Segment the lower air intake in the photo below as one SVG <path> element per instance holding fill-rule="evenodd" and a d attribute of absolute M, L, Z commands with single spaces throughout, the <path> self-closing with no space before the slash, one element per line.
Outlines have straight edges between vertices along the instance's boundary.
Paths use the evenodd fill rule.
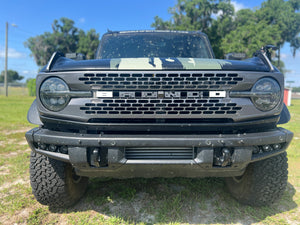
<path fill-rule="evenodd" d="M 192 148 L 172 148 L 157 147 L 153 148 L 126 148 L 125 151 L 125 155 L 126 159 L 137 160 L 153 160 L 157 159 L 157 160 L 161 159 L 166 160 L 171 159 L 169 160 L 182 159 L 194 159 L 194 149 Z"/>

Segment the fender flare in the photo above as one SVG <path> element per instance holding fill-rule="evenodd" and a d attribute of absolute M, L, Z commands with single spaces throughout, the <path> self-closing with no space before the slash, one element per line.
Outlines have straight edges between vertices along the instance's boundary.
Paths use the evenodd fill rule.
<path fill-rule="evenodd" d="M 289 122 L 289 121 L 291 117 L 288 109 L 286 105 L 284 104 L 283 108 L 280 115 L 280 118 L 277 124 L 284 124 L 288 122 Z"/>
<path fill-rule="evenodd" d="M 29 110 L 28 109 L 27 118 L 28 122 L 30 122 L 32 124 L 39 125 L 43 125 L 43 123 L 41 122 L 37 106 L 36 99 L 35 99 L 32 104 Z"/>

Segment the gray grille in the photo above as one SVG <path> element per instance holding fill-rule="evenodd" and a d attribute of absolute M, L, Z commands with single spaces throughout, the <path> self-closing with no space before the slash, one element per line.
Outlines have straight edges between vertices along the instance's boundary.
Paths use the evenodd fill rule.
<path fill-rule="evenodd" d="M 86 103 L 84 107 L 80 107 L 80 110 L 84 111 L 87 114 L 99 114 L 120 115 L 124 115 L 128 114 L 133 115 L 137 114 L 150 115 L 166 114 L 171 115 L 186 114 L 184 115 L 211 114 L 235 114 L 243 108 L 238 107 L 236 103 L 220 103 L 220 100 L 216 99 L 211 100 L 207 99 L 107 99 L 105 100 L 101 100 L 101 103 Z"/>
<path fill-rule="evenodd" d="M 230 87 L 236 85 L 244 79 L 236 73 L 193 73 L 195 72 L 187 73 L 179 73 L 173 72 L 175 73 L 87 73 L 80 77 L 78 79 L 88 85 L 95 85 L 99 86 L 103 90 L 156 90 L 160 89 L 175 90 L 188 90 L 199 89 L 214 90 L 222 88 L 224 86 Z"/>
<path fill-rule="evenodd" d="M 194 149 L 192 148 L 167 148 L 161 147 L 163 148 L 156 147 L 158 148 L 126 148 L 125 151 L 125 157 L 126 159 L 139 160 L 144 159 L 142 160 L 161 159 L 193 159 L 195 158 L 194 153 Z"/>

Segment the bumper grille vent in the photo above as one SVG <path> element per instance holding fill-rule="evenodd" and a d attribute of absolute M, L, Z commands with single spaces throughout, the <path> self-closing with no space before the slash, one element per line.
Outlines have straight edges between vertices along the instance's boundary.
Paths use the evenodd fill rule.
<path fill-rule="evenodd" d="M 195 157 L 194 149 L 192 148 L 161 148 L 157 147 L 159 148 L 126 148 L 125 151 L 125 157 L 126 159 L 137 160 L 152 160 L 156 159 L 156 160 L 160 159 L 164 160 L 185 159 L 194 159 Z"/>
<path fill-rule="evenodd" d="M 244 79 L 235 73 L 95 73 L 87 73 L 80 77 L 78 79 L 88 85 L 95 85 L 100 86 L 102 90 L 145 90 L 159 90 L 163 89 L 182 90 L 200 89 L 215 90 L 222 88 L 224 86 L 230 87 L 236 85 Z"/>

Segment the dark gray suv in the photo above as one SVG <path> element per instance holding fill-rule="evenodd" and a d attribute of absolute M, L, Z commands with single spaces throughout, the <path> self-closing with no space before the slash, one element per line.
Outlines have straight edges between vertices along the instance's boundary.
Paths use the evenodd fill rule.
<path fill-rule="evenodd" d="M 146 178 L 159 177 L 225 177 L 228 188 L 234 197 L 242 203 L 261 206 L 269 204 L 280 197 L 284 191 L 287 183 L 287 161 L 286 150 L 293 136 L 292 132 L 276 126 L 288 122 L 290 118 L 289 112 L 283 102 L 284 76 L 271 64 L 267 54 L 270 46 L 257 51 L 252 58 L 240 61 L 215 59 L 207 35 L 198 32 L 160 31 L 128 31 L 124 32 L 109 32 L 103 36 L 95 60 L 84 60 L 77 54 L 70 54 L 66 57 L 60 53 L 54 53 L 49 62 L 39 73 L 36 78 L 37 96 L 28 113 L 28 121 L 39 126 L 26 133 L 26 138 L 32 150 L 30 164 L 30 175 L 33 194 L 40 203 L 56 207 L 71 206 L 85 193 L 89 177 L 104 177 L 123 178 L 142 177 Z"/>

